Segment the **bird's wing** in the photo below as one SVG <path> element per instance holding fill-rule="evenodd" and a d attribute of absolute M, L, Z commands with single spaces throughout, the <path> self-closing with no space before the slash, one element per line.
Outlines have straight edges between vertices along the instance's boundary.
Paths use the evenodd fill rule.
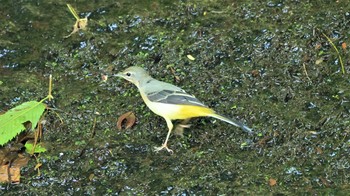
<path fill-rule="evenodd" d="M 184 90 L 180 89 L 175 90 L 171 90 L 163 89 L 165 90 L 156 91 L 148 93 L 147 94 L 148 99 L 153 102 L 157 102 L 170 104 L 189 105 L 200 106 L 207 107 L 202 103 L 198 100 L 198 99 L 191 95 L 187 94 Z"/>

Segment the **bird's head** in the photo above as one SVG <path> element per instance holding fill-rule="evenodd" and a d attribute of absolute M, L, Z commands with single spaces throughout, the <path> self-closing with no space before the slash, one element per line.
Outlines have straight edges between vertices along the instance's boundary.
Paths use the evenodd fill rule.
<path fill-rule="evenodd" d="M 147 71 L 146 71 L 142 68 L 137 66 L 133 66 L 131 67 L 130 67 L 121 72 L 120 72 L 115 76 L 121 77 L 131 82 L 137 86 L 141 83 L 141 81 L 150 77 Z"/>

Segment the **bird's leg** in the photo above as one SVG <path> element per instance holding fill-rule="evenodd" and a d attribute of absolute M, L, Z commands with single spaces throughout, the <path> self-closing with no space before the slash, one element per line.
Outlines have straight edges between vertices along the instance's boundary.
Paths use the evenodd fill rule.
<path fill-rule="evenodd" d="M 188 128 L 192 125 L 186 123 L 188 123 L 190 119 L 190 118 L 186 119 L 184 119 L 184 120 L 180 122 L 182 123 L 177 124 L 175 128 L 174 129 L 174 134 L 183 137 L 183 133 L 185 128 Z"/>
<path fill-rule="evenodd" d="M 170 119 L 166 119 L 165 117 L 165 121 L 166 120 L 169 131 L 168 130 L 167 136 L 164 143 L 163 142 L 162 146 L 158 147 L 155 147 L 155 151 L 157 152 L 163 149 L 166 149 L 168 152 L 173 153 L 173 150 L 172 150 L 167 147 L 167 143 L 170 136 L 171 132 L 173 128 L 173 125 Z"/>

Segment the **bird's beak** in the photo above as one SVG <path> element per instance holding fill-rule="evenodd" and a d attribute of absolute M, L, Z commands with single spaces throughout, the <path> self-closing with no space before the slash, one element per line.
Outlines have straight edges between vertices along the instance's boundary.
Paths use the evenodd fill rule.
<path fill-rule="evenodd" d="M 123 76 L 122 72 L 117 73 L 115 76 L 120 77 L 124 78 L 123 77 Z"/>

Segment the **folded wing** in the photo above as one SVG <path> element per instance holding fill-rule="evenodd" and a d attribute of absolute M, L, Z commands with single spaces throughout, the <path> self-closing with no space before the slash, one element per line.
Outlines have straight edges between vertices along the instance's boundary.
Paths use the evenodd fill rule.
<path fill-rule="evenodd" d="M 190 105 L 197 106 L 208 107 L 202 103 L 196 98 L 193 96 L 188 94 L 184 91 L 183 91 L 161 90 L 163 91 L 152 92 L 148 93 L 147 96 L 151 102 L 157 102 L 171 104 Z"/>

